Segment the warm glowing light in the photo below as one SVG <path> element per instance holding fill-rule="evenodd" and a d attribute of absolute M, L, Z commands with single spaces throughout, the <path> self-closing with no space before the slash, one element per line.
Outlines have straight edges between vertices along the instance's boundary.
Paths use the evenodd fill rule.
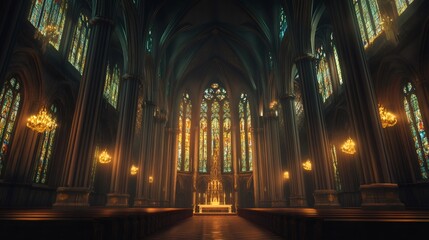
<path fill-rule="evenodd" d="M 381 105 L 379 105 L 379 112 L 382 125 L 383 128 L 394 126 L 397 122 L 397 120 L 396 116 L 388 111 Z"/>
<path fill-rule="evenodd" d="M 134 165 L 134 164 L 131 166 L 130 173 L 132 175 L 136 175 L 139 169 L 139 168 Z"/>
<path fill-rule="evenodd" d="M 279 103 L 275 100 L 271 101 L 271 102 L 269 106 L 270 109 L 273 110 L 277 108 L 278 104 Z"/>
<path fill-rule="evenodd" d="M 100 163 L 105 164 L 111 162 L 111 157 L 107 152 L 105 149 L 99 156 L 99 161 Z"/>
<path fill-rule="evenodd" d="M 289 180 L 290 176 L 289 177 L 289 172 L 287 171 L 286 170 L 283 174 L 284 181 L 285 180 Z"/>
<path fill-rule="evenodd" d="M 301 165 L 303 165 L 303 169 L 307 171 L 311 171 L 312 169 L 312 164 L 310 160 L 308 160 Z"/>
<path fill-rule="evenodd" d="M 341 149 L 344 153 L 348 154 L 352 154 L 351 155 L 355 153 L 356 152 L 355 145 L 356 145 L 354 141 L 349 137 L 344 143 L 341 147 Z"/>
<path fill-rule="evenodd" d="M 56 121 L 55 119 L 51 117 L 51 115 L 47 113 L 47 111 L 45 107 L 41 107 L 43 108 L 39 111 L 38 115 L 32 115 L 27 121 L 27 127 L 31 128 L 31 129 L 40 133 L 53 130 L 57 127 Z"/>
<path fill-rule="evenodd" d="M 216 89 L 220 86 L 219 85 L 218 83 L 214 83 L 210 86 L 214 89 Z"/>
<path fill-rule="evenodd" d="M 34 37 L 36 39 L 37 39 L 42 42 L 42 50 L 45 51 L 46 49 L 47 44 L 50 42 L 57 42 L 59 37 L 59 34 L 55 25 L 48 25 L 41 31 L 43 32 L 36 31 Z"/>
<path fill-rule="evenodd" d="M 149 176 L 149 183 L 153 183 L 153 176 Z"/>

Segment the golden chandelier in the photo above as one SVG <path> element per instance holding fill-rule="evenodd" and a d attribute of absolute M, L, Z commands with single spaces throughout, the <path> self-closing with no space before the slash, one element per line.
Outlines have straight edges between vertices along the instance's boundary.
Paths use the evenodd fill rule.
<path fill-rule="evenodd" d="M 356 153 L 355 145 L 356 145 L 354 141 L 349 137 L 346 141 L 341 147 L 342 152 L 344 152 L 344 153 L 352 155 L 352 154 Z"/>
<path fill-rule="evenodd" d="M 381 105 L 379 105 L 379 112 L 382 125 L 383 128 L 394 126 L 397 122 L 397 119 L 395 115 L 389 112 Z"/>
<path fill-rule="evenodd" d="M 99 162 L 103 164 L 109 163 L 111 161 L 111 157 L 107 152 L 105 149 L 99 156 Z"/>
<path fill-rule="evenodd" d="M 136 175 L 137 173 L 139 168 L 134 165 L 132 165 L 130 170 L 130 174 L 132 175 Z"/>
<path fill-rule="evenodd" d="M 31 129 L 40 133 L 53 130 L 57 127 L 56 120 L 52 118 L 50 114 L 48 114 L 46 108 L 42 107 L 43 108 L 39 111 L 38 115 L 33 115 L 29 118 L 27 120 L 27 127 L 31 128 Z"/>
<path fill-rule="evenodd" d="M 301 165 L 303 165 L 303 169 L 307 171 L 311 171 L 312 169 L 312 164 L 310 160 L 308 160 Z"/>

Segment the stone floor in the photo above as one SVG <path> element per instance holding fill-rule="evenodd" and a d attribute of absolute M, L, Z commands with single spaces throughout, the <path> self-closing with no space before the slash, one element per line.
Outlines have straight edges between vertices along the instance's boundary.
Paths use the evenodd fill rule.
<path fill-rule="evenodd" d="M 204 215 L 194 215 L 193 217 L 185 219 L 184 221 L 164 231 L 160 232 L 146 238 L 152 240 L 177 239 L 195 240 L 208 239 L 217 239 L 230 240 L 244 239 L 248 240 L 253 239 L 257 240 L 270 239 L 268 240 L 283 239 L 283 238 L 250 222 L 236 215 L 214 215 L 210 216 Z"/>

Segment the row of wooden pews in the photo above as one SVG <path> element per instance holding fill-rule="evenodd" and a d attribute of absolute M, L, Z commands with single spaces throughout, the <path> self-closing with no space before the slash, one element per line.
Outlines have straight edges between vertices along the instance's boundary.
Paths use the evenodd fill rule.
<path fill-rule="evenodd" d="M 42 239 L 89 240 L 98 239 L 103 240 L 108 239 L 142 239 L 156 232 L 178 223 L 184 219 L 193 216 L 192 209 L 168 208 L 94 208 L 75 209 L 38 209 L 24 210 L 0 209 L 0 232 L 3 239 Z"/>

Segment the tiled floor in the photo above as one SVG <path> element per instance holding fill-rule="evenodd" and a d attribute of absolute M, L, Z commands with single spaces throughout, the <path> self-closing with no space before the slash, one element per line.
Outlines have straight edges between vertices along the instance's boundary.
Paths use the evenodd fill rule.
<path fill-rule="evenodd" d="M 162 232 L 160 232 L 147 238 L 151 240 L 178 239 L 194 240 L 207 239 L 214 239 L 233 240 L 242 239 L 251 240 L 249 239 L 261 240 L 266 239 L 268 240 L 283 239 L 267 230 L 263 229 L 252 223 L 242 218 L 235 215 L 227 215 L 223 216 L 219 215 L 207 216 L 208 215 L 200 216 L 194 215 L 193 217 L 189 218 L 178 224 Z"/>

